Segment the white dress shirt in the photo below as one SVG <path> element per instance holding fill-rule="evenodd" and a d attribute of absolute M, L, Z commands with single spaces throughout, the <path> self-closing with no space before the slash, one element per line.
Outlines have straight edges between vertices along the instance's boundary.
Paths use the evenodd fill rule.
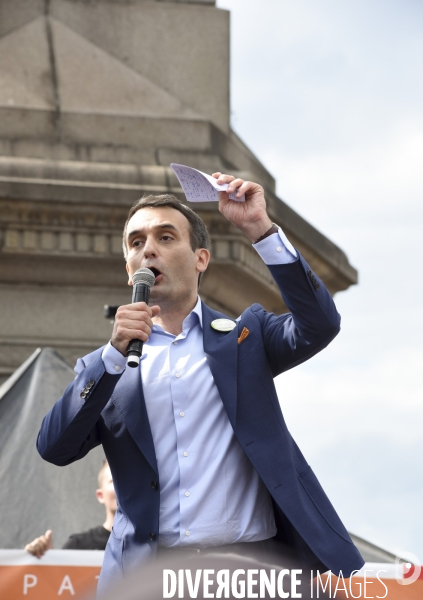
<path fill-rule="evenodd" d="M 275 535 L 276 529 L 270 495 L 236 439 L 204 354 L 201 301 L 199 297 L 195 308 L 184 320 L 181 333 L 176 336 L 165 331 L 158 325 L 154 325 L 148 341 L 144 343 L 140 366 L 144 396 L 155 448 L 159 475 L 160 497 L 159 545 L 164 547 L 185 546 L 206 547 L 267 539 Z M 253 245 L 266 264 L 285 264 L 297 260 L 296 252 L 280 228 L 278 232 Z M 126 358 L 109 343 L 101 354 L 107 372 L 114 374 L 122 373 L 126 365 Z"/>

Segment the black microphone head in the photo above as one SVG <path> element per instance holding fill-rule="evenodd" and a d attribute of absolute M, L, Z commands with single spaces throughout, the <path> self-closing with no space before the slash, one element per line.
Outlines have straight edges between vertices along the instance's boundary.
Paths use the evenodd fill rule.
<path fill-rule="evenodd" d="M 132 277 L 133 286 L 139 283 L 144 283 L 150 287 L 155 284 L 155 275 L 150 269 L 146 268 L 139 268 Z"/>

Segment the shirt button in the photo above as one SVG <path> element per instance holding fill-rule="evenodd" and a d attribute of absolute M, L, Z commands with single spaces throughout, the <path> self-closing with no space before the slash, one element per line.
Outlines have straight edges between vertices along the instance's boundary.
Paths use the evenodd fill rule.
<path fill-rule="evenodd" d="M 178 345 L 178 341 L 176 340 L 174 341 L 173 342 L 174 345 Z"/>
<path fill-rule="evenodd" d="M 188 452 L 186 451 L 184 451 L 183 454 L 184 457 L 187 457 L 188 456 Z"/>
<path fill-rule="evenodd" d="M 184 495 L 187 497 L 191 496 L 190 495 L 190 492 L 189 491 L 185 491 Z"/>
<path fill-rule="evenodd" d="M 179 414 L 180 417 L 184 417 L 185 415 L 185 414 L 182 410 Z"/>
<path fill-rule="evenodd" d="M 117 372 L 121 371 L 120 370 L 120 366 L 116 365 L 114 365 L 114 370 Z"/>
<path fill-rule="evenodd" d="M 279 246 L 276 248 L 277 252 L 281 252 L 282 251 L 282 247 L 280 246 Z"/>
<path fill-rule="evenodd" d="M 178 379 L 179 378 L 181 374 L 179 373 L 181 372 L 176 372 L 175 375 Z"/>
<path fill-rule="evenodd" d="M 187 537 L 190 536 L 190 531 L 186 530 L 188 531 L 185 531 L 185 534 Z"/>

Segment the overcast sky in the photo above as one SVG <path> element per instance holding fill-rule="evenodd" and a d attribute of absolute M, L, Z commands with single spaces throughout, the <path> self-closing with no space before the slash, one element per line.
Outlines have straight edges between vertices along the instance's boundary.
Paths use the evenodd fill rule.
<path fill-rule="evenodd" d="M 349 530 L 393 552 L 413 552 L 423 563 L 423 319 L 422 314 L 423 260 L 423 1 L 415 0 L 217 0 L 217 7 L 231 10 L 232 59 L 231 64 L 232 126 L 276 179 L 278 195 L 347 253 L 350 263 L 359 270 L 359 285 L 335 296 L 342 319 L 342 332 L 329 348 L 308 363 L 278 378 L 277 389 L 288 425 Z"/>

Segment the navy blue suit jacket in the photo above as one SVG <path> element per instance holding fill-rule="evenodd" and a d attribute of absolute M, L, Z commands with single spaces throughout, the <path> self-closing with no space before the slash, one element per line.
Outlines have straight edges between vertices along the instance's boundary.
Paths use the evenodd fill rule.
<path fill-rule="evenodd" d="M 273 498 L 279 539 L 296 549 L 301 560 L 311 568 L 342 572 L 346 576 L 363 565 L 363 560 L 315 476 L 286 427 L 273 382 L 274 377 L 308 359 L 326 346 L 338 332 L 340 319 L 329 293 L 301 256 L 295 263 L 269 267 L 291 312 L 278 316 L 267 312 L 257 303 L 244 312 L 230 333 L 215 331 L 210 325 L 211 321 L 225 316 L 202 304 L 204 348 L 209 365 L 236 437 Z M 77 362 L 75 369 L 78 375 L 43 421 L 37 444 L 38 450 L 44 459 L 61 466 L 82 458 L 93 447 L 102 444 L 111 469 L 119 506 L 107 548 L 100 582 L 102 586 L 155 554 L 158 541 L 160 486 L 154 446 L 144 399 L 139 369 L 126 369 L 122 375 L 111 375 L 105 371 L 100 348 Z M 238 345 L 238 337 L 245 326 L 251 333 Z"/>

